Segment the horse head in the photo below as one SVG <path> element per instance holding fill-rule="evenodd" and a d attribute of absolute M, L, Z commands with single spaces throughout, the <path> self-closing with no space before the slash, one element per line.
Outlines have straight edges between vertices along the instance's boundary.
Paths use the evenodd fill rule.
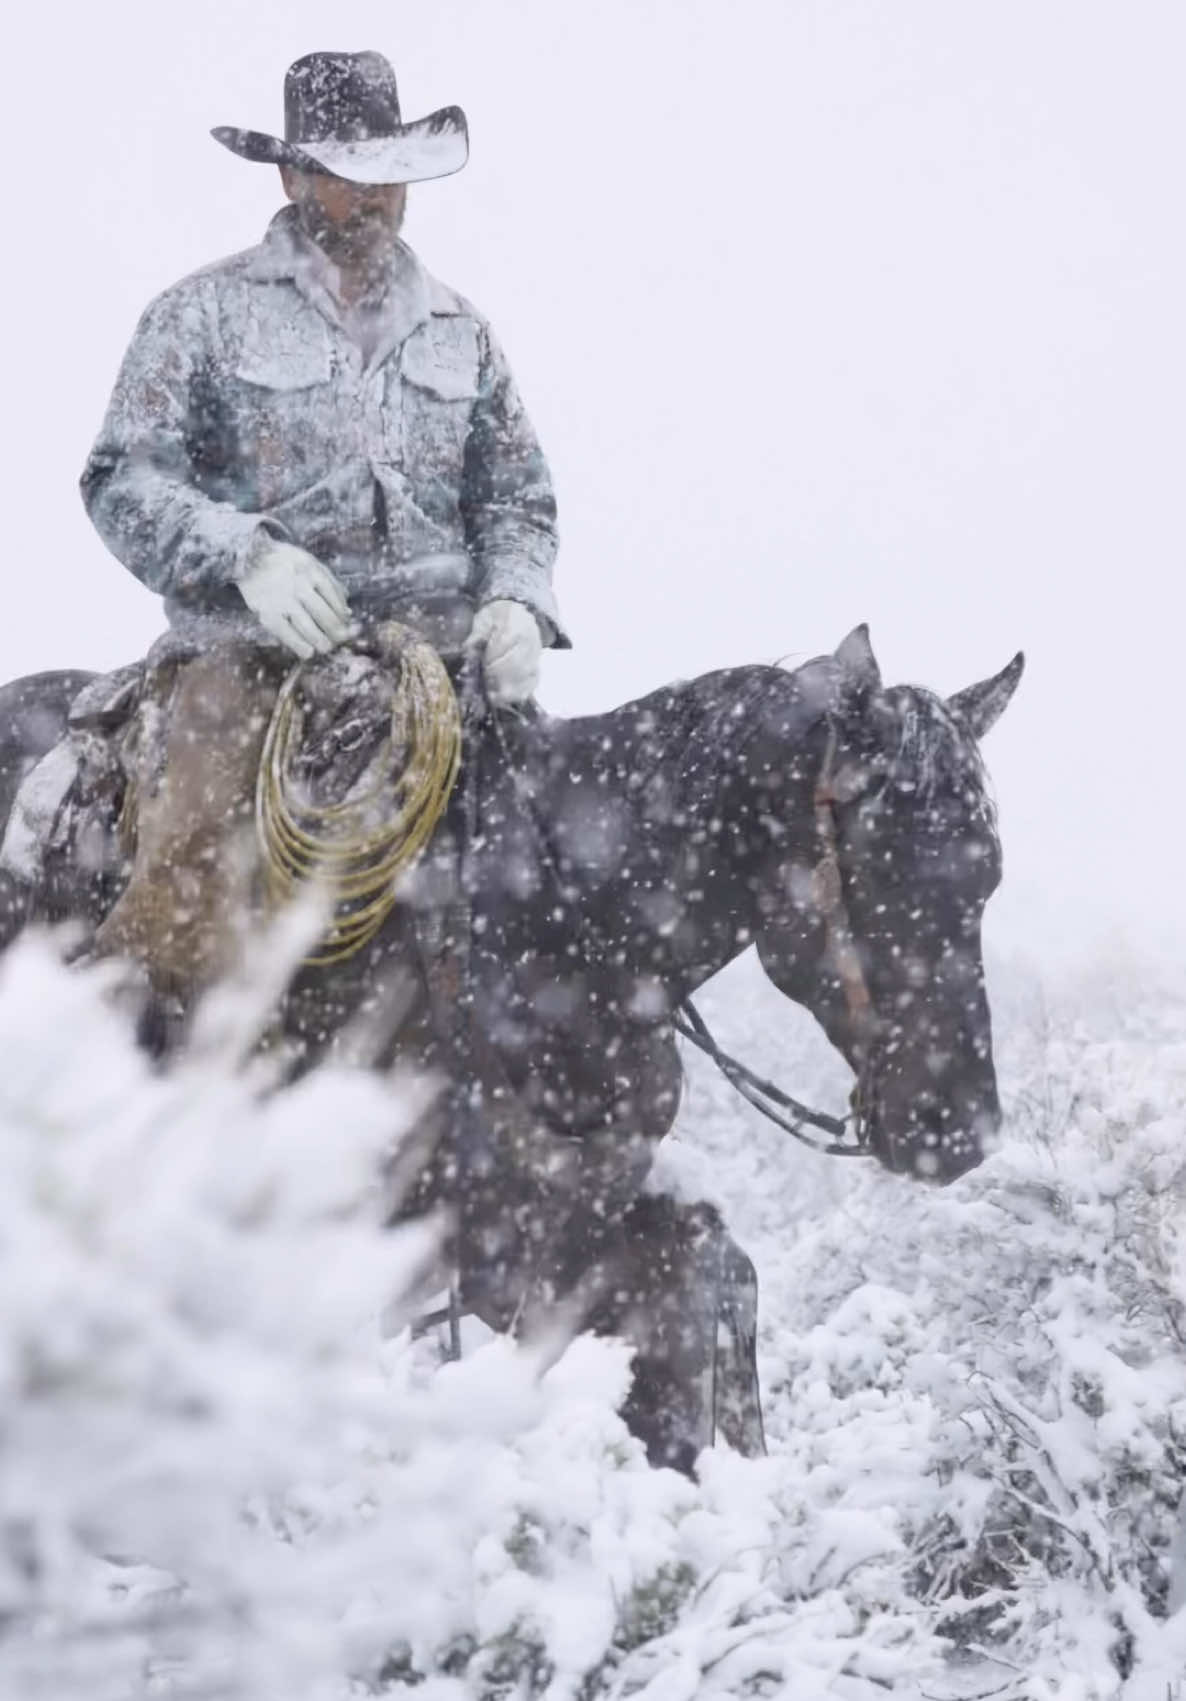
<path fill-rule="evenodd" d="M 757 942 L 765 969 L 782 991 L 810 1009 L 858 1076 L 858 1100 L 871 1150 L 888 1168 L 931 1180 L 949 1181 L 979 1162 L 1000 1118 L 981 945 L 981 915 L 1000 878 L 1001 856 L 995 813 L 978 744 L 1009 703 L 1025 664 L 1019 653 L 1002 672 L 945 700 L 917 687 L 884 688 L 866 628 L 860 626 L 833 654 L 801 669 L 806 688 L 826 706 L 816 731 L 822 748 L 813 780 L 813 833 L 791 861 L 781 860 L 778 904 L 767 903 Z"/>

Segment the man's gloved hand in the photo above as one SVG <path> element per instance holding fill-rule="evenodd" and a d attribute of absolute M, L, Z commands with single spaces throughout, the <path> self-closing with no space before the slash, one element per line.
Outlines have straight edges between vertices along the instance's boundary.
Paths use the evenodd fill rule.
<path fill-rule="evenodd" d="M 353 626 L 345 593 L 335 576 L 303 548 L 265 535 L 253 549 L 237 588 L 264 628 L 301 659 L 328 652 L 352 634 Z"/>
<path fill-rule="evenodd" d="M 480 647 L 483 651 L 484 676 L 488 695 L 493 704 L 509 704 L 524 701 L 532 696 L 538 684 L 543 644 L 537 619 L 530 609 L 517 601 L 501 599 L 484 604 L 476 613 L 467 643 L 468 647 Z"/>

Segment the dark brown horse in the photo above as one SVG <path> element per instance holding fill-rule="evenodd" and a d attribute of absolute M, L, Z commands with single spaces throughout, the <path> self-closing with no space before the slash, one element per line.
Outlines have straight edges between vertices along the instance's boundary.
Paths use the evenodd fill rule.
<path fill-rule="evenodd" d="M 443 1041 L 441 1011 L 406 994 L 413 914 L 440 901 L 443 861 L 432 859 L 368 951 L 336 969 L 301 972 L 289 992 L 285 1021 L 312 1061 L 336 1036 L 398 1002 L 400 1013 L 370 1059 L 384 1068 L 408 1053 L 452 1077 L 431 1158 L 404 1210 L 444 1201 L 455 1211 L 463 1304 L 502 1328 L 544 1294 L 570 1326 L 626 1333 L 639 1348 L 628 1416 L 655 1460 L 686 1466 L 715 1427 L 747 1450 L 761 1444 L 751 1348 L 756 1278 L 710 1207 L 683 1207 L 643 1191 L 654 1150 L 675 1119 L 682 1081 L 672 1017 L 703 982 L 752 943 L 778 989 L 813 1013 L 859 1079 L 871 1151 L 890 1169 L 947 1182 L 976 1164 L 1000 1119 L 980 943 L 981 913 L 1000 876 L 1000 846 L 978 744 L 1017 688 L 1023 659 L 947 701 L 917 687 L 884 688 L 864 627 L 835 651 L 794 671 L 754 666 L 707 674 L 606 714 L 559 722 L 540 715 L 499 714 L 470 759 L 478 822 L 460 861 L 470 943 L 451 1047 Z M 0 753 L 0 785 L 54 741 L 77 676 L 42 676 L 7 687 L 0 724 L 17 730 Z M 10 910 L 23 915 L 31 896 L 12 889 Z"/>

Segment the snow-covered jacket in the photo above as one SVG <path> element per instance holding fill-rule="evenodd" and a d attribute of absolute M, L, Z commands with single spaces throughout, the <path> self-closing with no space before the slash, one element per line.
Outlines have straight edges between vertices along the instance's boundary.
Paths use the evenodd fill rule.
<path fill-rule="evenodd" d="M 550 583 L 557 543 L 554 496 L 547 467 L 503 355 L 487 324 L 463 298 L 431 277 L 410 249 L 400 243 L 369 359 L 352 337 L 289 206 L 274 219 L 262 244 L 184 279 L 148 306 L 127 352 L 103 425 L 80 481 L 87 510 L 107 546 L 146 586 L 163 596 L 170 624 L 181 631 L 254 630 L 255 622 L 235 587 L 261 526 L 308 549 L 340 578 L 358 614 L 397 612 L 407 599 L 518 600 L 546 618 L 557 644 L 567 645 Z"/>

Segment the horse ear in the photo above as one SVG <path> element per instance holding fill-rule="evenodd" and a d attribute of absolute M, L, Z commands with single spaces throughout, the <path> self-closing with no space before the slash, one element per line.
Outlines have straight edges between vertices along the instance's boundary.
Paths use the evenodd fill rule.
<path fill-rule="evenodd" d="M 834 658 L 843 668 L 851 685 L 855 687 L 862 693 L 875 693 L 880 690 L 882 682 L 880 671 L 871 643 L 867 624 L 862 623 L 852 630 L 834 652 Z"/>
<path fill-rule="evenodd" d="M 948 707 L 962 719 L 978 740 L 982 740 L 1006 709 L 1021 679 L 1025 664 L 1024 653 L 1018 652 L 1005 668 L 991 678 L 973 685 L 948 698 Z"/>

